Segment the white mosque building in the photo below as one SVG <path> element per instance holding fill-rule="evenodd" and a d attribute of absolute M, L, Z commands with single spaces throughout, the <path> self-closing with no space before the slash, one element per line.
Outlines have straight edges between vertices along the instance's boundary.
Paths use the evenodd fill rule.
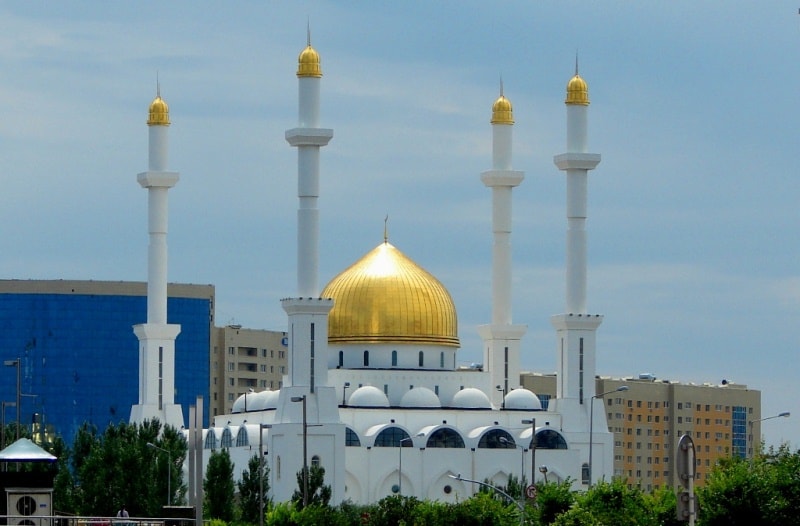
<path fill-rule="evenodd" d="M 479 328 L 484 354 L 484 366 L 467 370 L 456 367 L 459 344 L 456 306 L 443 284 L 385 239 L 322 288 L 318 280 L 320 150 L 333 138 L 333 130 L 320 127 L 321 59 L 309 41 L 299 57 L 299 123 L 285 133 L 287 142 L 298 150 L 297 294 L 280 301 L 288 316 L 288 372 L 279 391 L 252 392 L 239 397 L 230 414 L 215 417 L 212 428 L 203 431 L 204 462 L 212 449 L 227 448 L 240 474 L 251 457 L 264 450 L 269 468 L 269 484 L 274 501 L 288 501 L 297 487 L 297 476 L 305 463 L 325 467 L 325 483 L 332 487 L 332 502 L 372 503 L 392 494 L 454 502 L 478 491 L 478 480 L 505 486 L 510 475 L 531 481 L 572 479 L 575 489 L 612 475 L 613 435 L 608 432 L 603 402 L 595 404 L 596 331 L 603 317 L 588 313 L 586 303 L 586 221 L 588 172 L 600 162 L 599 154 L 588 153 L 587 129 L 588 87 L 577 71 L 567 86 L 567 149 L 553 160 L 567 178 L 566 310 L 551 318 L 556 334 L 558 394 L 544 407 L 535 393 L 520 387 L 520 343 L 527 326 L 513 323 L 511 313 L 511 217 L 513 188 L 523 182 L 523 173 L 512 169 L 513 112 L 511 102 L 501 93 L 492 108 L 493 152 L 491 169 L 481 173 L 481 182 L 492 190 L 492 320 Z M 152 325 L 159 341 L 153 348 L 170 349 L 160 341 L 175 337 L 155 307 Z M 139 176 L 143 186 L 151 179 L 162 189 L 177 181 L 176 176 Z M 141 418 L 154 395 L 147 395 L 133 413 Z M 162 390 L 149 384 L 146 365 L 140 384 L 155 393 Z M 166 268 L 166 254 L 150 259 Z M 163 189 L 163 210 L 155 214 L 166 216 L 166 193 Z M 165 163 L 157 164 L 150 171 L 165 170 Z M 161 243 L 163 235 L 157 234 L 151 245 Z M 166 224 L 153 229 L 166 234 Z"/>

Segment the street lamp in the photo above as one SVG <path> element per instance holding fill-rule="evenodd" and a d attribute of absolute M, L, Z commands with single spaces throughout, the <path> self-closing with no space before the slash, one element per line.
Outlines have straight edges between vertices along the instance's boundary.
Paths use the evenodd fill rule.
<path fill-rule="evenodd" d="M 19 357 L 13 360 L 4 360 L 4 365 L 10 367 L 16 367 L 16 372 L 17 376 L 16 381 L 16 440 L 19 440 L 20 436 L 20 410 L 21 404 L 20 400 L 21 394 L 21 377 L 20 373 L 21 369 L 21 361 Z"/>
<path fill-rule="evenodd" d="M 295 396 L 290 399 L 293 402 L 302 402 L 302 417 L 303 451 L 303 508 L 306 508 L 308 504 L 308 480 L 307 449 L 307 398 L 306 394 L 301 396 Z"/>
<path fill-rule="evenodd" d="M 342 406 L 346 406 L 346 390 L 351 386 L 350 382 L 344 382 L 343 387 L 343 389 Z"/>
<path fill-rule="evenodd" d="M 264 491 L 263 487 L 264 465 L 263 436 L 263 430 L 271 428 L 272 424 L 259 424 L 259 498 L 259 526 L 263 526 L 264 522 Z"/>
<path fill-rule="evenodd" d="M 752 435 L 754 424 L 760 422 L 767 420 L 778 418 L 788 418 L 792 414 L 788 411 L 786 411 L 770 416 L 749 421 L 750 433 Z"/>
<path fill-rule="evenodd" d="M 402 438 L 399 442 L 399 463 L 398 486 L 398 495 L 402 496 L 402 450 L 404 446 L 403 443 L 407 441 L 412 441 L 414 437 L 409 437 Z M 418 433 L 415 437 L 423 437 L 425 433 Z"/>
<path fill-rule="evenodd" d="M 171 471 L 172 467 L 171 462 L 171 455 L 170 451 L 164 448 L 158 446 L 148 441 L 147 446 L 161 451 L 166 453 L 168 457 L 168 493 L 167 506 L 171 508 Z"/>
<path fill-rule="evenodd" d="M 521 424 L 530 424 L 532 432 L 531 439 L 530 450 L 531 448 L 531 471 L 532 475 L 531 480 L 531 484 L 535 484 L 535 453 L 537 445 L 536 430 L 536 418 L 526 419 L 521 420 Z"/>
<path fill-rule="evenodd" d="M 593 457 L 593 403 L 596 398 L 601 398 L 609 394 L 616 392 L 622 392 L 627 391 L 630 387 L 624 385 L 616 388 L 616 389 L 592 396 L 590 402 L 590 428 L 589 432 L 590 436 L 589 445 L 589 461 L 588 470 L 589 470 L 588 477 L 589 481 L 588 485 L 591 489 L 593 481 L 592 461 Z"/>
<path fill-rule="evenodd" d="M 543 474 L 545 482 L 546 485 L 548 482 L 547 475 L 548 471 L 548 467 L 545 465 L 543 465 L 539 467 L 539 471 Z"/>

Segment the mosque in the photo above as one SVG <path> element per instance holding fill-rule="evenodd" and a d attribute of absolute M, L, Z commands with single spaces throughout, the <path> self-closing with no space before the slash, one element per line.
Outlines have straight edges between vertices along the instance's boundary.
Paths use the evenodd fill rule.
<path fill-rule="evenodd" d="M 588 173 L 600 162 L 600 155 L 589 152 L 587 138 L 588 86 L 577 73 L 568 81 L 566 97 L 567 129 L 566 152 L 554 157 L 555 165 L 567 175 L 566 312 L 552 316 L 558 364 L 556 398 L 545 399 L 520 386 L 520 343 L 527 326 L 512 322 L 511 214 L 513 188 L 522 183 L 525 174 L 512 168 L 513 116 L 512 103 L 501 93 L 492 106 L 492 166 L 479 177 L 492 194 L 492 320 L 478 329 L 483 342 L 483 364 L 467 369 L 456 367 L 459 344 L 456 306 L 444 285 L 390 242 L 385 233 L 383 241 L 321 288 L 318 277 L 320 212 L 318 208 L 321 149 L 333 138 L 333 130 L 320 126 L 321 61 L 310 40 L 298 58 L 299 116 L 297 127 L 285 131 L 286 141 L 298 151 L 297 293 L 280 301 L 288 317 L 288 371 L 279 390 L 246 393 L 236 401 L 231 414 L 217 416 L 209 429 L 201 430 L 205 463 L 213 449 L 227 448 L 239 474 L 260 451 L 269 465 L 269 485 L 273 501 L 290 500 L 304 465 L 319 465 L 325 468 L 325 483 L 332 487 L 332 502 L 372 503 L 392 494 L 452 502 L 472 496 L 484 481 L 503 486 L 512 475 L 530 481 L 571 481 L 576 489 L 613 474 L 613 441 L 607 427 L 604 405 L 595 391 L 596 331 L 604 318 L 586 311 L 586 230 Z M 177 181 L 177 173 L 166 171 L 168 107 L 159 95 L 150 107 L 150 168 L 138 180 L 150 192 L 149 211 L 148 323 L 135 327 L 140 340 L 140 402 L 132 410 L 131 421 L 157 416 L 168 423 L 180 426 L 168 383 L 174 372 L 173 348 L 180 326 L 166 325 L 166 193 Z"/>

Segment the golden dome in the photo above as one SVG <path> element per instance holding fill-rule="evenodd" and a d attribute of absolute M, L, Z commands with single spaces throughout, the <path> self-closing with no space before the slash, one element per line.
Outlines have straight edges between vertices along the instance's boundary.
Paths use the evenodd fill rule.
<path fill-rule="evenodd" d="M 149 106 L 149 117 L 147 122 L 148 126 L 158 125 L 165 126 L 170 125 L 169 114 L 169 109 L 167 103 L 158 94 Z"/>
<path fill-rule="evenodd" d="M 584 105 L 589 105 L 588 85 L 580 75 L 576 73 L 568 83 L 567 88 L 567 94 L 565 102 L 567 104 Z"/>
<path fill-rule="evenodd" d="M 321 77 L 322 73 L 320 65 L 320 57 L 317 51 L 309 43 L 305 49 L 300 54 L 298 58 L 298 64 L 297 77 Z"/>
<path fill-rule="evenodd" d="M 514 124 L 512 105 L 510 101 L 502 95 L 494 102 L 492 108 L 492 115 L 491 124 Z"/>
<path fill-rule="evenodd" d="M 328 337 L 330 343 L 414 343 L 458 347 L 456 308 L 450 295 L 444 286 L 432 275 L 419 266 L 388 242 L 384 242 L 330 281 L 320 296 L 334 298 L 334 306 L 329 315 Z"/>

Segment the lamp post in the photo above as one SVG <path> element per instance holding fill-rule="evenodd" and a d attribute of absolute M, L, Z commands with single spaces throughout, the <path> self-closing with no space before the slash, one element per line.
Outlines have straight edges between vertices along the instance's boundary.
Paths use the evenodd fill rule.
<path fill-rule="evenodd" d="M 302 402 L 302 424 L 303 446 L 303 508 L 306 508 L 308 504 L 308 478 L 307 451 L 307 398 L 306 395 L 290 397 L 292 402 Z"/>
<path fill-rule="evenodd" d="M 263 430 L 271 428 L 272 424 L 259 424 L 259 526 L 263 526 L 264 522 L 264 491 L 263 487 L 264 469 L 263 432 Z"/>
<path fill-rule="evenodd" d="M 786 411 L 770 416 L 749 421 L 750 433 L 752 435 L 754 424 L 760 422 L 772 419 L 779 418 L 788 418 L 792 414 L 788 411 Z"/>
<path fill-rule="evenodd" d="M 590 405 L 590 428 L 589 433 L 590 437 L 589 444 L 589 461 L 588 470 L 589 470 L 588 477 L 589 481 L 588 485 L 591 489 L 593 481 L 593 407 L 593 403 L 596 398 L 601 398 L 609 394 L 616 392 L 622 392 L 627 391 L 630 387 L 623 385 L 613 390 L 591 396 Z"/>
<path fill-rule="evenodd" d="M 148 442 L 147 446 L 161 451 L 166 453 L 168 457 L 168 493 L 167 506 L 171 508 L 171 472 L 172 468 L 171 461 L 171 455 L 170 451 L 164 448 L 158 446 L 152 443 Z"/>
<path fill-rule="evenodd" d="M 531 484 L 535 484 L 535 457 L 537 444 L 536 431 L 536 418 L 526 419 L 521 420 L 521 424 L 530 424 L 532 432 L 531 439 L 530 447 L 531 451 Z"/>
<path fill-rule="evenodd" d="M 547 475 L 548 471 L 548 467 L 545 465 L 543 465 L 539 467 L 539 471 L 543 474 L 545 483 L 546 485 L 548 482 Z"/>
<path fill-rule="evenodd" d="M 21 396 L 21 361 L 19 357 L 13 360 L 6 360 L 3 362 L 5 366 L 12 367 L 16 367 L 16 440 L 19 440 L 20 436 L 20 408 L 21 404 L 20 400 Z"/>
<path fill-rule="evenodd" d="M 350 382 L 344 382 L 343 387 L 343 389 L 342 406 L 346 406 L 346 393 L 347 389 L 351 386 Z"/>

